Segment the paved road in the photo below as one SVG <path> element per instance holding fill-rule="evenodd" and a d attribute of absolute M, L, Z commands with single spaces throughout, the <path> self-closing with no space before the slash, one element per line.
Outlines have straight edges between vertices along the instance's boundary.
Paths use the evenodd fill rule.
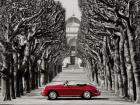
<path fill-rule="evenodd" d="M 22 96 L 21 98 L 13 99 L 12 101 L 4 102 L 0 102 L 1 105 L 7 104 L 8 105 L 134 105 L 134 103 L 125 101 L 125 100 L 120 98 L 116 96 L 115 96 L 113 92 L 102 91 L 102 95 L 91 99 L 92 100 L 86 100 L 82 99 L 79 97 L 76 98 L 74 97 L 67 98 L 69 97 L 61 98 L 56 99 L 58 100 L 47 100 L 47 98 L 40 95 L 40 92 L 42 88 L 40 88 L 38 89 L 33 91 L 29 94 L 25 95 L 27 96 Z M 86 73 L 82 70 L 84 69 L 73 70 L 74 69 L 70 70 L 65 70 L 61 73 L 55 78 L 54 77 L 53 81 L 57 81 L 72 80 L 82 81 L 86 81 L 88 82 L 89 80 Z"/>

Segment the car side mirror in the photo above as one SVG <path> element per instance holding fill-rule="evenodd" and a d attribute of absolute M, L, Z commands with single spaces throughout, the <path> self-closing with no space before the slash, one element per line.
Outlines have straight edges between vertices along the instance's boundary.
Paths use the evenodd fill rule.
<path fill-rule="evenodd" d="M 64 86 L 68 86 L 68 81 L 66 81 L 65 83 L 64 81 Z"/>
<path fill-rule="evenodd" d="M 68 84 L 64 83 L 64 86 L 68 86 Z"/>

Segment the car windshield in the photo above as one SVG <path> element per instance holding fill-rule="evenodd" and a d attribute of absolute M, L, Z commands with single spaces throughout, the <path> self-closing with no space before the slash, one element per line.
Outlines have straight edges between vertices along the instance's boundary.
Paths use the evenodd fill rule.
<path fill-rule="evenodd" d="M 98 86 L 98 84 L 94 82 L 89 82 L 89 84 L 96 86 Z"/>
<path fill-rule="evenodd" d="M 57 85 L 62 84 L 72 86 L 81 85 L 88 84 L 98 87 L 98 84 L 94 82 L 84 81 L 69 81 L 65 80 L 67 81 L 53 81 L 53 82 L 46 84 L 49 85 Z M 64 83 L 68 82 L 67 83 L 67 84 Z"/>
<path fill-rule="evenodd" d="M 56 85 L 63 84 L 63 82 L 59 82 L 61 81 L 57 82 L 51 82 L 46 85 Z"/>
<path fill-rule="evenodd" d="M 85 82 L 73 81 L 68 81 L 66 85 L 65 82 L 64 83 L 65 85 L 74 86 L 81 85 L 85 85 L 86 83 Z"/>
<path fill-rule="evenodd" d="M 71 80 L 68 84 L 68 85 L 72 85 L 76 86 L 78 84 L 76 82 L 72 81 Z"/>

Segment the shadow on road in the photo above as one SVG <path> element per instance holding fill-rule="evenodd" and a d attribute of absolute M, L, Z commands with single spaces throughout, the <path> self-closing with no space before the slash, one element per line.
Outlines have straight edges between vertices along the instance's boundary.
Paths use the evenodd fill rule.
<path fill-rule="evenodd" d="M 109 100 L 109 98 L 91 98 L 94 100 Z"/>
<path fill-rule="evenodd" d="M 55 99 L 57 100 L 87 100 L 82 98 L 76 98 L 78 97 L 74 98 L 76 97 L 65 97 L 61 98 L 62 97 Z M 88 99 L 91 100 L 110 100 L 107 98 L 90 98 L 92 99 Z M 54 99 L 53 101 L 55 101 Z"/>

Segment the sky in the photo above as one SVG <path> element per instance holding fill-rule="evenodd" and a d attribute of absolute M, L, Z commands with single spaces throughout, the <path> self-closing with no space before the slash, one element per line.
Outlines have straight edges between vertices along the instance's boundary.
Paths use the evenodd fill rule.
<path fill-rule="evenodd" d="M 80 10 L 78 6 L 78 0 L 54 0 L 56 1 L 60 1 L 65 9 L 66 9 L 66 19 L 67 19 L 73 15 L 73 13 L 74 13 L 76 17 L 80 19 L 81 15 Z"/>

